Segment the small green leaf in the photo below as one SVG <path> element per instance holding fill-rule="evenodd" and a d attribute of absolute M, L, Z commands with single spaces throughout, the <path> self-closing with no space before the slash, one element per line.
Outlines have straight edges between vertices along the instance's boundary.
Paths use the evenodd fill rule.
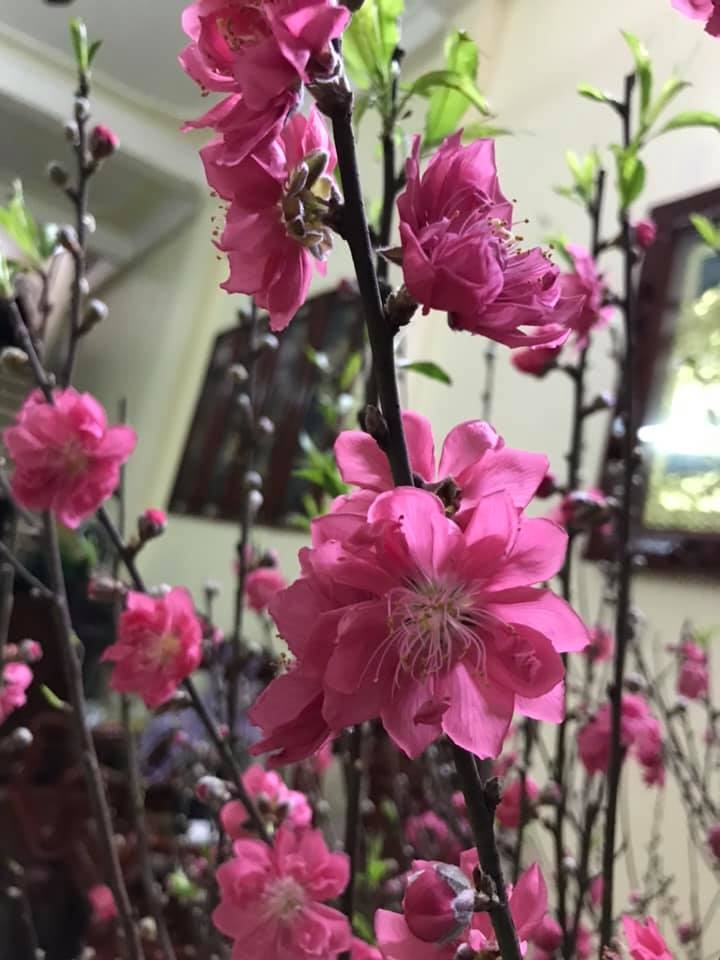
<path fill-rule="evenodd" d="M 692 85 L 672 74 L 664 84 L 657 98 L 650 106 L 644 121 L 645 130 L 649 130 L 657 120 L 661 114 L 678 94 Z"/>
<path fill-rule="evenodd" d="M 432 361 L 417 361 L 399 360 L 397 365 L 400 369 L 417 373 L 428 378 L 448 385 L 452 385 L 452 380 L 448 374 L 439 365 Z"/>
<path fill-rule="evenodd" d="M 645 119 L 650 103 L 652 95 L 652 66 L 649 54 L 643 43 L 634 35 L 625 31 L 621 32 L 633 56 L 635 63 L 635 72 L 640 88 L 640 110 L 641 120 Z"/>
<path fill-rule="evenodd" d="M 659 134 L 665 133 L 678 129 L 694 127 L 710 127 L 720 131 L 720 116 L 711 112 L 703 111 L 686 111 L 678 114 L 674 117 L 660 129 Z"/>
<path fill-rule="evenodd" d="M 435 70 L 422 75 L 414 81 L 407 91 L 409 95 L 429 96 L 435 89 L 444 88 L 455 91 L 463 95 L 469 103 L 473 105 L 485 115 L 489 115 L 490 111 L 488 103 L 473 81 L 464 75 L 452 70 Z"/>
<path fill-rule="evenodd" d="M 367 943 L 374 943 L 373 931 L 371 926 L 367 919 L 360 913 L 356 911 L 353 915 L 352 924 L 354 932 Z"/>
<path fill-rule="evenodd" d="M 645 184 L 646 174 L 646 169 L 644 164 L 640 159 L 636 151 L 632 148 L 625 150 L 615 145 L 612 149 L 616 159 L 617 175 L 617 188 L 621 203 L 621 210 L 626 210 L 641 194 Z"/>
<path fill-rule="evenodd" d="M 0 299 L 10 300 L 13 295 L 13 288 L 11 276 L 7 260 L 4 255 L 0 251 Z"/>
<path fill-rule="evenodd" d="M 67 702 L 63 700 L 56 694 L 45 684 L 40 684 L 40 691 L 45 700 L 48 704 L 52 708 L 62 712 L 68 713 L 72 711 L 71 707 Z"/>
<path fill-rule="evenodd" d="M 355 351 L 350 355 L 340 376 L 339 381 L 339 387 L 341 391 L 346 391 L 350 390 L 361 370 L 363 362 L 363 354 L 359 351 Z"/>
<path fill-rule="evenodd" d="M 598 102 L 610 104 L 615 104 L 614 98 L 603 92 L 601 89 L 589 84 L 582 83 L 578 85 L 577 92 L 582 96 L 588 99 Z"/>
<path fill-rule="evenodd" d="M 89 47 L 88 56 L 88 67 L 92 66 L 93 62 L 103 43 L 102 39 L 99 39 L 92 42 Z"/>
<path fill-rule="evenodd" d="M 69 26 L 72 45 L 76 64 L 80 73 L 86 74 L 89 68 L 90 60 L 87 29 L 85 22 L 80 18 L 71 18 Z"/>
<path fill-rule="evenodd" d="M 431 93 L 425 124 L 424 142 L 429 145 L 436 145 L 457 129 L 470 104 L 466 95 L 448 87 L 439 87 Z M 475 86 L 479 60 L 478 47 L 465 31 L 455 30 L 446 38 L 444 50 L 446 67 L 455 73 L 464 76 Z"/>
<path fill-rule="evenodd" d="M 494 139 L 501 136 L 512 135 L 512 130 L 508 128 L 478 122 L 464 125 L 462 137 L 464 143 L 471 142 L 480 139 Z"/>
<path fill-rule="evenodd" d="M 703 215 L 693 213 L 689 218 L 695 229 L 703 241 L 715 252 L 720 252 L 720 230 L 710 219 Z"/>
<path fill-rule="evenodd" d="M 365 0 L 361 8 L 355 12 L 343 38 L 343 56 L 346 68 L 355 85 L 361 89 L 380 92 L 389 87 L 391 80 L 391 68 L 392 58 L 400 39 L 399 20 L 404 11 L 404 0 Z"/>

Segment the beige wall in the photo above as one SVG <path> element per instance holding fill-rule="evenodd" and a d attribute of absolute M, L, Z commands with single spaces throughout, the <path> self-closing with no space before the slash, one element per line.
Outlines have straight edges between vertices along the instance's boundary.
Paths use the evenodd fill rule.
<path fill-rule="evenodd" d="M 720 86 L 720 48 L 670 10 L 668 0 L 603 0 L 603 4 L 569 0 L 499 0 L 495 3 L 469 3 L 465 26 L 476 35 L 487 56 L 484 68 L 488 91 L 503 123 L 518 132 L 497 145 L 504 192 L 518 199 L 517 216 L 530 218 L 527 236 L 533 240 L 560 228 L 578 242 L 586 242 L 587 226 L 580 211 L 552 193 L 552 186 L 565 180 L 563 152 L 567 146 L 583 151 L 618 136 L 611 112 L 577 97 L 573 91 L 580 80 L 618 91 L 629 60 L 618 31 L 621 26 L 642 36 L 651 50 L 660 78 L 676 66 L 696 86 L 684 96 L 683 105 L 717 109 Z M 112 312 L 107 325 L 84 344 L 79 371 L 80 382 L 95 390 L 111 411 L 121 396 L 128 395 L 132 420 L 142 437 L 128 476 L 131 509 L 166 503 L 214 333 L 231 325 L 237 304 L 216 287 L 225 272 L 210 245 L 210 202 L 194 223 L 105 291 Z M 484 343 L 448 331 L 440 317 L 417 319 L 409 335 L 409 351 L 414 358 L 434 358 L 453 374 L 454 390 L 416 379 L 408 384 L 411 405 L 432 417 L 439 438 L 456 422 L 479 415 Z M 569 390 L 562 376 L 538 384 L 513 372 L 502 349 L 499 353 L 494 423 L 512 445 L 547 452 L 560 472 L 567 443 Z M 149 547 L 143 562 L 149 580 L 182 583 L 197 592 L 207 576 L 222 582 L 226 589 L 220 608 L 220 621 L 229 621 L 235 530 L 227 524 L 172 517 L 166 537 Z M 720 174 L 720 138 L 700 130 L 666 138 L 647 149 L 648 186 L 644 206 L 717 184 Z M 716 592 L 699 578 L 639 575 L 635 599 L 649 619 L 648 644 L 663 644 L 676 639 L 682 620 L 689 615 L 701 626 L 720 621 Z M 686 876 L 686 839 L 681 806 L 671 803 L 668 866 Z M 630 821 L 641 852 L 649 819 L 649 793 L 631 778 Z M 261 530 L 258 540 L 280 548 L 283 571 L 292 576 L 300 536 Z M 591 382 L 599 391 L 611 385 L 607 338 L 601 337 L 592 354 Z M 606 426 L 599 417 L 591 424 L 585 480 L 592 483 Z M 369 184 L 377 183 L 376 147 L 363 128 L 362 167 Z M 329 283 L 350 272 L 348 256 L 343 251 L 333 258 Z M 581 571 L 591 598 L 596 588 L 593 570 Z"/>

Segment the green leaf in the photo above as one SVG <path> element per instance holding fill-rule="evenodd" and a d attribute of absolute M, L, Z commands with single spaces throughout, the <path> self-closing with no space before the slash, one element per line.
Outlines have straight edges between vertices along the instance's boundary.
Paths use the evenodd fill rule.
<path fill-rule="evenodd" d="M 643 124 L 645 131 L 650 129 L 658 119 L 661 114 L 678 94 L 691 85 L 691 84 L 672 74 L 665 82 L 657 98 L 650 106 L 648 110 Z"/>
<path fill-rule="evenodd" d="M 431 93 L 425 124 L 424 142 L 430 145 L 436 145 L 456 130 L 470 105 L 467 96 L 449 87 L 439 87 Z M 465 31 L 455 30 L 446 39 L 444 49 L 446 67 L 456 74 L 466 77 L 472 84 L 476 85 L 479 57 L 477 45 Z"/>
<path fill-rule="evenodd" d="M 86 74 L 89 68 L 90 62 L 90 56 L 86 23 L 80 18 L 72 18 L 69 23 L 70 35 L 76 64 L 80 73 Z"/>
<path fill-rule="evenodd" d="M 346 68 L 355 85 L 361 89 L 383 90 L 390 84 L 392 58 L 400 39 L 399 20 L 404 11 L 404 0 L 365 0 L 361 8 L 355 12 L 343 38 L 343 55 Z"/>
<path fill-rule="evenodd" d="M 485 115 L 491 115 L 488 103 L 473 81 L 464 75 L 452 70 L 435 70 L 422 75 L 415 80 L 407 90 L 409 96 L 415 95 L 428 96 L 435 90 L 443 88 L 455 91 L 463 95 L 469 103 L 475 106 Z"/>
<path fill-rule="evenodd" d="M 678 114 L 674 117 L 660 129 L 659 134 L 665 133 L 678 129 L 694 127 L 710 127 L 720 131 L 720 116 L 710 112 L 704 111 L 686 111 Z"/>
<path fill-rule="evenodd" d="M 417 373 L 428 378 L 448 385 L 452 385 L 452 380 L 448 374 L 439 365 L 432 361 L 410 361 L 400 359 L 396 365 L 401 369 Z"/>
<path fill-rule="evenodd" d="M 464 125 L 462 138 L 463 142 L 471 142 L 480 139 L 494 139 L 501 136 L 512 135 L 512 130 L 508 128 L 478 122 Z"/>
<path fill-rule="evenodd" d="M 372 927 L 366 918 L 360 913 L 356 911 L 353 915 L 352 925 L 353 927 L 353 931 L 362 939 L 368 943 L 373 943 L 374 941 Z"/>
<path fill-rule="evenodd" d="M 625 150 L 615 145 L 612 149 L 616 159 L 617 175 L 617 188 L 621 203 L 621 210 L 626 210 L 641 194 L 645 184 L 646 174 L 646 169 L 644 164 L 640 159 L 635 149 L 631 148 Z"/>
<path fill-rule="evenodd" d="M 595 150 L 583 157 L 578 156 L 573 150 L 567 150 L 565 155 L 566 161 L 574 182 L 574 190 L 584 203 L 588 204 L 592 201 L 599 162 L 599 156 Z"/>
<path fill-rule="evenodd" d="M 690 215 L 689 219 L 702 240 L 715 252 L 720 252 L 720 230 L 710 219 L 703 215 L 694 213 Z"/>
<path fill-rule="evenodd" d="M 0 251 L 0 299 L 10 299 L 13 295 L 13 291 L 12 280 L 7 260 L 4 255 Z"/>
<path fill-rule="evenodd" d="M 21 182 L 17 179 L 13 184 L 13 192 L 7 206 L 0 208 L 0 225 L 28 260 L 31 266 L 39 267 L 43 259 L 40 249 L 42 238 L 41 231 L 26 206 Z"/>
<path fill-rule="evenodd" d="M 577 92 L 582 96 L 586 98 L 597 102 L 606 103 L 611 105 L 615 103 L 614 98 L 603 92 L 601 89 L 589 84 L 582 83 L 578 85 Z"/>
<path fill-rule="evenodd" d="M 640 88 L 640 110 L 641 120 L 645 120 L 652 96 L 652 66 L 649 54 L 643 43 L 634 35 L 625 31 L 621 32 L 633 56 L 635 63 L 635 72 Z"/>
<path fill-rule="evenodd" d="M 56 694 L 46 684 L 40 684 L 40 692 L 50 707 L 59 711 L 67 713 L 72 711 L 71 707 L 67 702 L 63 700 Z"/>
<path fill-rule="evenodd" d="M 363 362 L 363 354 L 359 351 L 355 351 L 350 355 L 340 376 L 339 381 L 339 387 L 341 391 L 346 391 L 350 390 L 361 370 Z"/>
<path fill-rule="evenodd" d="M 89 47 L 88 54 L 88 66 L 92 66 L 94 60 L 103 43 L 102 39 L 99 39 L 92 42 Z"/>

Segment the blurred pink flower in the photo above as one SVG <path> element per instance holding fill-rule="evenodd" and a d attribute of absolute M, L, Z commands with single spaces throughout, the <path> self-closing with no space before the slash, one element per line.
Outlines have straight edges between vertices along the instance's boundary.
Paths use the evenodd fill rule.
<path fill-rule="evenodd" d="M 482 335 L 511 347 L 561 343 L 567 338 L 569 325 L 582 306 L 582 296 L 563 297 L 558 271 L 540 248 L 522 249 L 513 229 L 513 206 L 503 195 L 498 182 L 493 140 L 479 140 L 462 147 L 460 132 L 446 139 L 429 161 L 423 175 L 420 171 L 420 137 L 414 139 L 411 155 L 406 164 L 407 188 L 398 200 L 403 274 L 408 291 L 428 312 L 431 308 L 448 312 L 450 327 Z"/>
<path fill-rule="evenodd" d="M 614 636 L 612 632 L 602 626 L 598 625 L 590 629 L 590 641 L 585 652 L 592 661 L 597 662 L 602 662 L 608 659 L 612 656 L 614 648 Z"/>
<path fill-rule="evenodd" d="M 569 324 L 574 333 L 574 343 L 580 350 L 587 345 L 590 333 L 607 325 L 613 313 L 613 308 L 602 305 L 607 291 L 603 277 L 599 274 L 597 266 L 591 254 L 580 245 L 569 244 L 566 248 L 573 262 L 573 273 L 562 273 L 561 284 L 564 297 L 580 298 L 583 303 L 582 309 L 574 314 Z"/>
<path fill-rule="evenodd" d="M 629 916 L 624 916 L 622 920 L 623 930 L 628 950 L 632 960 L 673 960 L 672 955 L 653 919 L 649 918 L 643 923 Z"/>
<path fill-rule="evenodd" d="M 458 841 L 452 833 L 447 823 L 432 810 L 428 810 L 423 813 L 411 816 L 406 820 L 404 829 L 407 840 L 414 847 L 415 851 L 425 856 L 432 856 L 448 862 L 457 862 L 460 852 L 460 847 Z"/>
<path fill-rule="evenodd" d="M 269 603 L 276 593 L 287 586 L 285 579 L 277 569 L 268 567 L 260 567 L 247 574 L 245 582 L 245 592 L 247 601 L 250 608 L 259 613 L 266 609 Z"/>
<path fill-rule="evenodd" d="M 521 778 L 517 777 L 508 784 L 503 784 L 501 801 L 496 810 L 496 819 L 501 826 L 508 828 L 517 828 L 521 820 L 521 803 L 523 791 Z M 540 794 L 540 789 L 532 777 L 526 775 L 524 792 L 526 798 L 527 818 L 531 817 L 536 802 Z"/>
<path fill-rule="evenodd" d="M 518 371 L 540 378 L 544 376 L 557 365 L 557 361 L 563 346 L 537 346 L 514 350 L 511 354 L 511 362 Z"/>
<path fill-rule="evenodd" d="M 716 0 L 671 0 L 672 6 L 687 17 L 691 19 L 697 19 L 706 21 L 705 31 L 714 36 L 720 36 L 720 6 Z"/>
<path fill-rule="evenodd" d="M 610 509 L 604 493 L 599 488 L 591 488 L 587 490 L 577 490 L 564 494 L 560 502 L 545 515 L 546 518 L 566 528 L 576 532 L 589 530 L 597 527 L 606 529 L 610 515 Z"/>
<path fill-rule="evenodd" d="M 464 531 L 445 515 L 443 504 L 433 494 L 416 488 L 400 488 L 377 496 L 365 518 L 341 513 L 329 514 L 313 522 L 313 547 L 301 552 L 302 577 L 275 597 L 269 610 L 299 664 L 270 685 L 250 710 L 251 720 L 262 728 L 266 737 L 252 749 L 258 752 L 279 748 L 278 760 L 299 759 L 318 747 L 313 741 L 325 721 L 324 740 L 330 732 L 379 716 L 391 737 L 410 757 L 416 756 L 442 734 L 481 757 L 498 756 L 514 712 L 557 723 L 562 717 L 562 652 L 582 649 L 588 640 L 585 627 L 566 603 L 547 590 L 531 586 L 548 579 L 562 566 L 566 545 L 565 533 L 544 519 L 524 519 L 505 491 L 483 497 Z M 310 732 L 305 738 L 298 730 L 301 710 Z"/>
<path fill-rule="evenodd" d="M 309 759 L 310 764 L 317 776 L 323 776 L 331 764 L 333 756 L 332 741 L 328 741 L 321 746 Z"/>
<path fill-rule="evenodd" d="M 217 246 L 228 254 L 230 276 L 223 286 L 228 292 L 254 295 L 257 305 L 269 311 L 272 330 L 283 330 L 305 300 L 313 272 L 313 265 L 323 275 L 325 271 L 325 261 L 333 240 L 324 222 L 328 202 L 335 190 L 331 174 L 336 162 L 334 150 L 325 125 L 318 111 L 314 107 L 307 118 L 298 112 L 289 120 L 267 151 L 235 161 L 227 141 L 215 141 L 201 151 L 208 181 L 214 190 L 229 203 L 225 227 Z"/>
<path fill-rule="evenodd" d="M 340 895 L 348 881 L 348 859 L 344 853 L 329 853 L 320 830 L 309 830 L 299 833 L 284 825 L 277 831 L 272 847 L 259 840 L 239 839 L 233 845 L 234 857 L 218 867 L 217 876 L 221 899 L 212 916 L 214 925 L 233 941 L 232 960 L 317 960 L 321 957 L 330 960 L 351 947 L 352 937 L 347 918 L 325 903 Z"/>
<path fill-rule="evenodd" d="M 563 936 L 562 929 L 559 924 L 550 914 L 546 914 L 532 935 L 532 941 L 537 947 L 551 955 L 560 947 L 563 941 Z"/>
<path fill-rule="evenodd" d="M 700 699 L 706 694 L 709 688 L 709 676 L 707 655 L 701 647 L 692 641 L 686 640 L 680 644 L 678 651 L 680 662 L 677 680 L 677 693 L 689 699 Z"/>
<path fill-rule="evenodd" d="M 276 772 L 266 770 L 258 764 L 253 764 L 242 774 L 242 783 L 251 799 L 255 801 L 263 818 L 272 820 L 275 826 L 283 823 L 298 829 L 306 829 L 312 823 L 312 809 L 305 795 L 298 791 L 290 789 Z M 232 840 L 252 835 L 252 829 L 246 830 L 247 810 L 240 800 L 233 800 L 223 806 L 220 812 L 220 819 L 225 830 Z"/>
<path fill-rule="evenodd" d="M 0 724 L 4 722 L 10 714 L 24 705 L 27 699 L 26 692 L 32 681 L 33 673 L 31 669 L 26 663 L 18 662 L 8 662 L 1 668 L 2 672 L 0 678 Z"/>
<path fill-rule="evenodd" d="M 621 743 L 626 751 L 632 750 L 636 758 L 644 769 L 644 780 L 649 785 L 661 785 L 664 781 L 664 764 L 662 739 L 660 726 L 643 698 L 634 694 L 623 694 L 621 711 Z M 589 773 L 606 772 L 610 760 L 611 706 L 607 701 L 579 731 L 577 741 L 580 759 Z"/>
<path fill-rule="evenodd" d="M 375 912 L 375 931 L 378 943 L 385 960 L 452 960 L 461 946 L 466 943 L 475 954 L 491 953 L 497 950 L 497 946 L 489 917 L 485 911 L 472 914 L 471 922 L 454 937 L 440 943 L 423 939 L 412 932 L 406 914 L 400 914 L 381 909 Z M 534 935 L 547 911 L 547 889 L 539 867 L 534 863 L 523 873 L 515 887 L 509 893 L 509 906 L 521 945 Z M 470 881 L 477 863 L 477 854 L 474 849 L 463 853 L 461 859 L 461 870 Z"/>
<path fill-rule="evenodd" d="M 548 461 L 546 456 L 506 447 L 504 441 L 488 423 L 481 421 L 467 421 L 453 428 L 446 437 L 437 464 L 432 429 L 428 418 L 411 411 L 403 411 L 403 422 L 412 470 L 416 476 L 429 486 L 450 477 L 460 489 L 459 501 L 451 518 L 462 527 L 473 517 L 476 506 L 483 497 L 502 490 L 510 497 L 514 506 L 521 509 L 527 506 L 546 474 Z M 334 448 L 338 468 L 344 482 L 360 489 L 335 501 L 332 510 L 363 515 L 377 494 L 394 488 L 387 458 L 371 435 L 358 430 L 346 430 L 339 435 Z"/>
<path fill-rule="evenodd" d="M 175 588 L 163 596 L 153 597 L 135 592 L 128 592 L 125 609 L 119 618 L 117 641 L 104 652 L 101 660 L 114 662 L 109 685 L 118 692 L 137 694 L 149 708 L 154 709 L 172 697 L 180 683 L 199 666 L 202 658 L 202 632 L 189 594 L 183 588 Z"/>
<path fill-rule="evenodd" d="M 589 888 L 589 894 L 590 902 L 595 906 L 601 906 L 604 887 L 604 879 L 602 874 L 598 874 L 591 880 Z"/>
<path fill-rule="evenodd" d="M 96 924 L 104 924 L 117 917 L 117 908 L 112 891 L 106 884 L 98 884 L 87 890 L 87 896 L 91 911 L 91 919 Z"/>
<path fill-rule="evenodd" d="M 127 460 L 135 447 L 136 435 L 131 428 L 124 426 L 108 427 L 105 411 L 89 393 L 80 394 L 72 388 L 54 391 L 54 404 L 47 404 L 39 390 L 31 393 L 18 413 L 16 424 L 4 430 L 3 439 L 14 466 L 11 482 L 12 494 L 19 504 L 31 510 L 51 510 L 64 525 L 73 529 L 90 516 L 114 491 L 118 483 L 121 465 Z"/>
<path fill-rule="evenodd" d="M 720 824 L 717 824 L 708 831 L 707 841 L 710 849 L 715 857 L 720 860 Z"/>

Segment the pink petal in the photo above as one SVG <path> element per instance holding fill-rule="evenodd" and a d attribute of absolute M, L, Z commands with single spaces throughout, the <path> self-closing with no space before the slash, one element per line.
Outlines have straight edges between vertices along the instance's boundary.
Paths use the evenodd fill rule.
<path fill-rule="evenodd" d="M 526 625 L 549 638 L 557 652 L 576 652 L 584 649 L 589 641 L 588 630 L 582 621 L 567 603 L 548 590 L 529 588 L 516 588 L 489 599 L 488 610 L 506 623 L 513 625 Z"/>
<path fill-rule="evenodd" d="M 470 675 L 464 664 L 458 664 L 443 682 L 443 690 L 447 694 L 450 704 L 442 719 L 442 728 L 453 742 L 481 758 L 495 757 L 500 754 L 512 718 L 514 699 L 513 693 Z"/>
<path fill-rule="evenodd" d="M 531 719 L 540 720 L 551 723 L 561 723 L 565 716 L 564 694 L 564 682 L 560 682 L 547 693 L 535 698 L 528 698 L 515 695 L 515 711 Z"/>
<path fill-rule="evenodd" d="M 342 478 L 345 483 L 378 491 L 389 490 L 394 486 L 387 457 L 372 437 L 360 430 L 349 430 L 341 432 L 335 443 L 334 449 L 336 461 Z"/>
<path fill-rule="evenodd" d="M 409 457 L 413 471 L 426 481 L 431 482 L 435 481 L 434 441 L 430 422 L 426 417 L 412 411 L 404 411 L 402 417 Z"/>
<path fill-rule="evenodd" d="M 515 542 L 509 555 L 495 575 L 487 584 L 487 590 L 494 591 L 533 585 L 548 580 L 557 573 L 563 564 L 567 548 L 568 534 L 563 528 L 544 518 L 527 519 L 523 516 Z"/>
<path fill-rule="evenodd" d="M 547 888 L 540 868 L 537 864 L 533 864 L 522 874 L 514 888 L 509 901 L 510 911 L 516 926 L 519 939 L 530 938 L 547 912 L 548 906 L 548 899 Z"/>

